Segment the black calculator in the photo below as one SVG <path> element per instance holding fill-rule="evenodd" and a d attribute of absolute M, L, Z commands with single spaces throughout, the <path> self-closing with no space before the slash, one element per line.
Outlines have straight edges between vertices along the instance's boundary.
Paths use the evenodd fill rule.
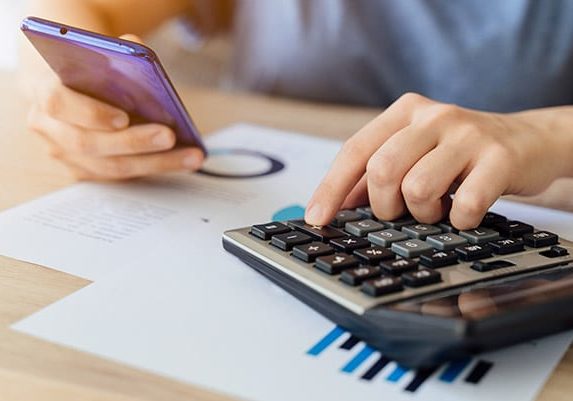
<path fill-rule="evenodd" d="M 573 244 L 553 233 L 520 221 L 513 221 L 493 212 L 487 213 L 478 228 L 460 231 L 447 221 L 432 225 L 419 223 L 410 216 L 387 222 L 377 219 L 369 206 L 340 211 L 328 226 L 311 226 L 300 220 L 264 223 L 225 232 L 223 238 L 224 248 L 284 289 L 354 335 L 404 366 L 415 368 L 434 366 L 446 361 L 536 338 L 573 327 Z"/>

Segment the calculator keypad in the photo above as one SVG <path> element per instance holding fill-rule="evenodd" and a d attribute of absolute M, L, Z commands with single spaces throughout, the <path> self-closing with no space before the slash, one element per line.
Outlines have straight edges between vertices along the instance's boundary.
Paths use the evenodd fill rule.
<path fill-rule="evenodd" d="M 300 261 L 317 274 L 335 278 L 339 286 L 362 293 L 364 297 L 383 297 L 433 286 L 442 289 L 448 269 L 459 269 L 459 265 L 475 274 L 482 274 L 515 267 L 515 263 L 498 257 L 506 255 L 510 257 L 528 251 L 534 251 L 548 260 L 569 255 L 568 249 L 561 246 L 557 235 L 546 231 L 535 231 L 531 225 L 518 221 L 512 221 L 496 213 L 488 212 L 478 228 L 459 231 L 447 220 L 432 225 L 418 223 L 410 216 L 391 221 L 377 220 L 370 207 L 340 211 L 329 226 L 310 226 L 300 219 L 283 223 L 274 222 L 252 226 L 249 232 L 260 241 L 269 241 L 273 248 Z"/>

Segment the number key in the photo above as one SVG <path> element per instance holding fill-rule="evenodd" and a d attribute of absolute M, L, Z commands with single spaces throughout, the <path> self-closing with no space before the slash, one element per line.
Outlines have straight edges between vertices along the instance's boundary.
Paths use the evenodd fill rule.
<path fill-rule="evenodd" d="M 452 233 L 444 233 L 442 234 L 427 236 L 426 241 L 435 248 L 439 250 L 451 250 L 459 246 L 465 245 L 468 241 L 464 238 L 456 234 Z"/>
<path fill-rule="evenodd" d="M 398 242 L 393 243 L 391 247 L 392 251 L 401 256 L 408 258 L 412 258 L 417 257 L 424 253 L 431 252 L 433 251 L 433 248 L 425 242 L 421 240 L 416 239 L 409 240 Z"/>
<path fill-rule="evenodd" d="M 384 225 L 380 223 L 370 219 L 364 220 L 346 223 L 345 227 L 345 231 L 353 235 L 360 237 L 366 236 L 369 232 L 379 231 L 384 229 Z"/>
<path fill-rule="evenodd" d="M 493 230 L 489 228 L 481 227 L 473 229 L 460 231 L 459 234 L 473 244 L 480 244 L 489 242 L 497 240 L 500 236 L 498 232 Z"/>
<path fill-rule="evenodd" d="M 342 210 L 337 213 L 331 223 L 335 227 L 339 228 L 343 228 L 347 222 L 350 222 L 358 220 L 362 218 L 361 214 L 355 211 L 351 210 Z"/>
<path fill-rule="evenodd" d="M 407 234 L 411 238 L 425 240 L 428 235 L 432 235 L 439 234 L 442 232 L 440 228 L 432 225 L 426 224 L 414 224 L 416 225 L 411 225 L 403 227 L 402 231 Z"/>
<path fill-rule="evenodd" d="M 400 241 L 407 240 L 408 236 L 402 232 L 395 229 L 388 229 L 377 232 L 369 233 L 368 240 L 373 243 L 385 247 L 389 247 L 392 243 Z"/>

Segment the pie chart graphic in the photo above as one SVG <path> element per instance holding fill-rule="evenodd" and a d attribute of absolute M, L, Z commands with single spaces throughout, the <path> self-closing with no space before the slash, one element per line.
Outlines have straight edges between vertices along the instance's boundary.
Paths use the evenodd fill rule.
<path fill-rule="evenodd" d="M 198 173 L 206 176 L 229 179 L 252 179 L 272 175 L 281 171 L 285 168 L 285 164 L 281 161 L 274 157 L 255 150 L 235 148 L 236 149 L 209 149 L 209 155 L 202 168 Z"/>
<path fill-rule="evenodd" d="M 279 210 L 274 213 L 272 217 L 272 221 L 284 221 L 291 220 L 300 219 L 304 218 L 305 208 L 299 205 L 290 205 Z"/>

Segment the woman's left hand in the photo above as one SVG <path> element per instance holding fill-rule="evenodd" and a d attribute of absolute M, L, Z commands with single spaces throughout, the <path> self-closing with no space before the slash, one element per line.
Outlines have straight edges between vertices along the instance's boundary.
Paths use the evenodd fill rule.
<path fill-rule="evenodd" d="M 305 218 L 308 223 L 318 225 L 328 224 L 339 209 L 370 203 L 375 215 L 382 220 L 393 220 L 408 211 L 420 222 L 435 223 L 449 213 L 450 220 L 459 230 L 477 227 L 490 206 L 503 194 L 531 195 L 541 192 L 557 178 L 571 174 L 571 135 L 561 135 L 553 131 L 555 109 L 537 110 L 522 113 L 502 114 L 476 111 L 437 102 L 416 94 L 409 93 L 404 95 L 347 141 L 337 156 L 330 170 L 314 194 L 308 206 Z M 449 195 L 455 191 L 453 202 Z"/>

